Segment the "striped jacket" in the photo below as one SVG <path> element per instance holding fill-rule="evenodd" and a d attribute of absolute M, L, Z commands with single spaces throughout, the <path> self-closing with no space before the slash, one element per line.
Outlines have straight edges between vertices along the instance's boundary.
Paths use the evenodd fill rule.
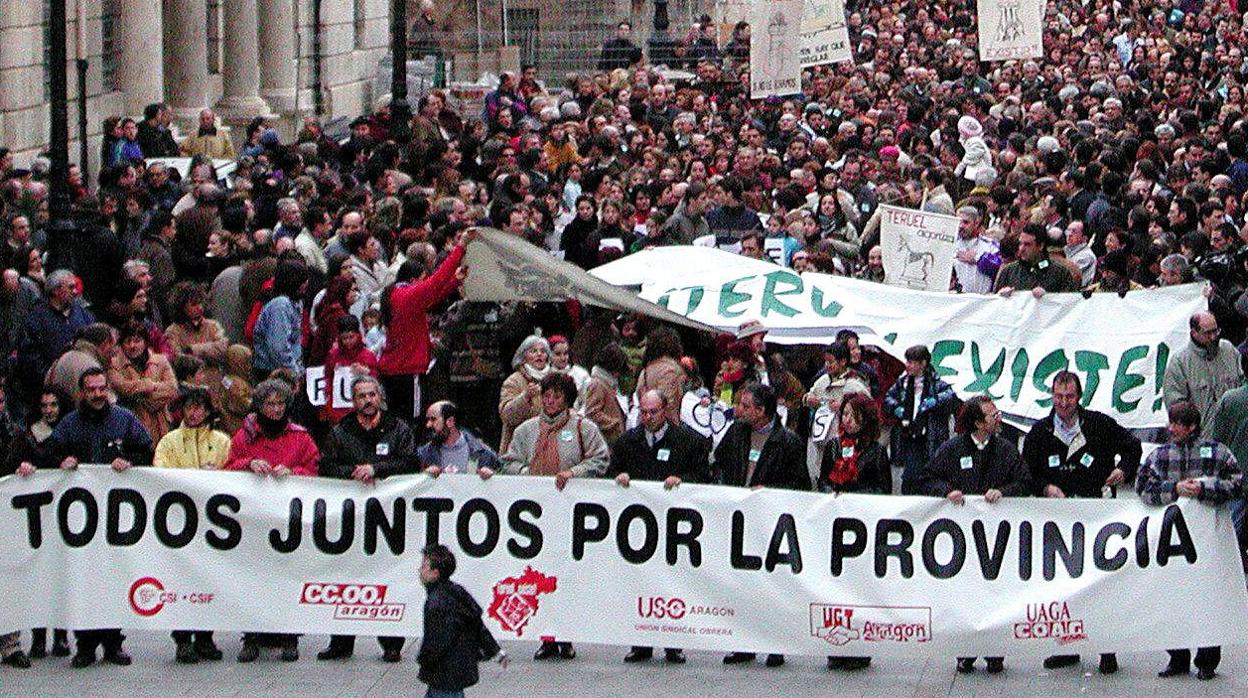
<path fill-rule="evenodd" d="M 1137 491 L 1143 501 L 1150 504 L 1161 505 L 1172 503 L 1177 499 L 1176 484 L 1184 479 L 1197 478 L 1203 485 L 1197 499 L 1216 504 L 1239 498 L 1242 493 L 1242 474 L 1233 453 L 1223 444 L 1207 439 L 1195 439 L 1187 443 L 1169 443 L 1161 446 L 1147 457 L 1139 469 L 1136 481 Z"/>

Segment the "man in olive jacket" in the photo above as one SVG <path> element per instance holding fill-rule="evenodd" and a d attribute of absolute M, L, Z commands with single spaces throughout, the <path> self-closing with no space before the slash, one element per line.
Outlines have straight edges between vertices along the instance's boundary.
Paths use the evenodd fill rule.
<path fill-rule="evenodd" d="M 343 479 L 353 479 L 365 484 L 372 484 L 377 479 L 395 475 L 420 473 L 422 468 L 416 456 L 417 442 L 411 428 L 401 420 L 382 408 L 382 390 L 377 379 L 370 376 L 359 376 L 354 379 L 351 387 L 354 411 L 346 415 L 331 432 L 321 457 L 320 476 Z M 355 637 L 348 635 L 333 635 L 328 647 L 317 655 L 318 660 L 348 659 L 353 653 Z M 380 637 L 379 642 L 383 650 L 383 661 L 396 662 L 400 660 L 404 637 Z"/>

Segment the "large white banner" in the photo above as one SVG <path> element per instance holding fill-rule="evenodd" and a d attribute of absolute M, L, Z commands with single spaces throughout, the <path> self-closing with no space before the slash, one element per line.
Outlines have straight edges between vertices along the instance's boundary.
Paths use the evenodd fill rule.
<path fill-rule="evenodd" d="M 977 0 L 978 42 L 981 61 L 999 61 L 1042 57 L 1045 3 L 1041 0 Z"/>
<path fill-rule="evenodd" d="M 801 35 L 804 0 L 757 0 L 751 7 L 750 84 L 750 99 L 759 99 L 774 96 L 785 96 L 799 93 L 801 89 Z"/>
<path fill-rule="evenodd" d="M 959 224 L 959 217 L 896 207 L 881 204 L 880 232 L 886 283 L 910 289 L 941 292 L 949 290 L 956 249 Z"/>
<path fill-rule="evenodd" d="M 801 68 L 833 63 L 852 61 L 852 56 L 846 22 L 844 0 L 803 0 L 801 59 Z"/>
<path fill-rule="evenodd" d="M 574 480 L 560 493 L 551 478 L 446 476 L 393 478 L 376 484 L 294 477 L 279 480 L 242 473 L 141 469 L 120 473 L 98 467 L 0 480 L 2 536 L 0 540 L 0 627 L 262 630 L 284 632 L 419 635 L 424 592 L 417 579 L 421 548 L 435 540 L 453 548 L 459 563 L 455 578 L 478 599 L 499 639 L 539 639 L 816 655 L 1019 656 L 1233 644 L 1248 641 L 1248 604 L 1228 513 L 1199 502 L 1152 508 L 1133 500 L 1006 499 L 992 506 L 975 496 L 961 507 L 939 498 L 815 494 L 686 484 L 667 492 L 657 483 L 635 483 L 627 490 L 608 480 Z"/>
<path fill-rule="evenodd" d="M 637 288 L 642 297 L 696 321 L 731 332 L 743 321 L 759 319 L 768 329 L 767 341 L 783 344 L 830 343 L 839 329 L 854 328 L 866 342 L 900 358 L 907 347 L 921 343 L 931 350 L 936 371 L 964 397 L 987 393 L 1004 412 L 1023 420 L 1040 419 L 1051 412 L 1050 383 L 1054 372 L 1069 368 L 1083 378 L 1085 406 L 1108 413 L 1129 428 L 1161 427 L 1167 424 L 1161 386 L 1169 356 L 1188 345 L 1188 322 L 1191 314 L 1208 306 L 1197 284 L 1117 294 L 1048 294 L 1038 300 L 1023 292 L 1010 297 L 924 292 L 836 276 L 808 273 L 800 275 L 782 267 L 708 248 L 670 247 L 636 253 L 594 270 L 594 275 L 615 284 Z"/>

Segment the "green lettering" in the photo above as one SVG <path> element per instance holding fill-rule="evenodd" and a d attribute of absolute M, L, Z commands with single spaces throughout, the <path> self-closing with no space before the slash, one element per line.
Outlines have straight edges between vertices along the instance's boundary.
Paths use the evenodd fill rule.
<path fill-rule="evenodd" d="M 689 291 L 687 306 L 684 312 L 685 316 L 691 314 L 700 306 L 705 294 L 705 287 L 701 286 L 692 286 L 688 287 L 678 288 L 671 289 L 658 298 L 658 304 L 671 310 L 671 296 L 674 292 L 681 291 Z"/>
<path fill-rule="evenodd" d="M 967 394 L 981 393 L 994 400 L 1000 399 L 1001 395 L 994 395 L 989 391 L 1001 377 L 1004 367 L 1006 352 L 1004 348 L 1000 350 L 993 362 L 986 371 L 983 371 L 979 343 L 972 340 L 971 347 L 971 357 L 972 369 L 975 379 L 966 389 Z"/>
<path fill-rule="evenodd" d="M 1167 365 L 1170 351 L 1168 344 L 1162 342 L 1157 345 L 1157 354 L 1155 366 L 1155 388 L 1157 397 L 1154 401 L 1152 408 L 1154 412 L 1162 408 L 1164 401 L 1164 396 L 1163 389 L 1165 370 Z"/>
<path fill-rule="evenodd" d="M 1069 362 L 1063 349 L 1058 349 L 1045 356 L 1037 365 L 1033 377 L 1033 384 L 1037 390 L 1047 394 L 1051 394 L 1051 388 L 1047 385 L 1048 379 L 1051 375 L 1067 368 Z M 1036 404 L 1041 407 L 1049 407 L 1052 403 L 1051 396 L 1037 399 Z"/>
<path fill-rule="evenodd" d="M 1139 344 L 1124 351 L 1119 361 L 1114 381 L 1111 403 L 1113 408 L 1116 412 L 1123 413 L 1131 412 L 1137 409 L 1140 400 L 1126 401 L 1122 399 L 1125 393 L 1144 384 L 1145 380 L 1143 375 L 1129 372 L 1131 364 L 1147 357 L 1149 347 Z"/>
<path fill-rule="evenodd" d="M 1082 407 L 1087 407 L 1091 402 L 1101 382 L 1101 373 L 1109 368 L 1109 360 L 1107 356 L 1101 353 L 1083 350 L 1077 350 L 1075 354 L 1075 361 L 1077 369 L 1085 373 L 1086 378 L 1081 403 Z"/>
<path fill-rule="evenodd" d="M 937 376 L 943 378 L 955 375 L 957 370 L 949 367 L 943 366 L 942 362 L 947 358 L 960 355 L 965 347 L 965 342 L 958 340 L 937 340 L 932 347 L 932 357 L 931 364 Z"/>
<path fill-rule="evenodd" d="M 733 307 L 750 301 L 752 297 L 747 293 L 742 293 L 735 290 L 736 284 L 755 278 L 754 275 L 740 278 L 724 283 L 720 291 L 719 314 L 724 317 L 738 317 L 744 314 L 746 310 L 734 310 Z"/>
<path fill-rule="evenodd" d="M 773 311 L 790 318 L 797 315 L 799 311 L 785 304 L 779 300 L 779 296 L 794 295 L 801 294 L 804 289 L 804 284 L 800 276 L 788 271 L 779 271 L 766 274 L 766 281 L 762 295 L 761 316 L 765 318 Z M 788 289 L 777 292 L 776 287 L 781 282 L 788 284 Z"/>
<path fill-rule="evenodd" d="M 830 300 L 825 306 L 823 302 L 824 294 L 821 288 L 813 287 L 811 293 L 811 305 L 814 312 L 821 317 L 836 318 L 844 307 L 839 303 L 834 300 Z"/>
<path fill-rule="evenodd" d="M 1011 370 L 1012 378 L 1010 392 L 1010 398 L 1014 401 L 1018 400 L 1030 363 L 1028 352 L 1025 348 L 1020 348 L 1011 365 Z"/>

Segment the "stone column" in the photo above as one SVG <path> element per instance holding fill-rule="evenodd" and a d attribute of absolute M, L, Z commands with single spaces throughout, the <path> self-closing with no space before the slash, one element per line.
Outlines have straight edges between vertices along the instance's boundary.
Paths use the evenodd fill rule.
<path fill-rule="evenodd" d="M 259 27 L 263 28 L 259 50 L 260 86 L 260 95 L 274 111 L 287 114 L 295 109 L 296 95 L 294 13 L 293 0 L 263 0 L 259 5 Z"/>
<path fill-rule="evenodd" d="M 117 4 L 121 10 L 118 22 L 122 54 L 118 63 L 118 77 L 120 90 L 126 95 L 126 111 L 130 114 L 141 114 L 145 105 L 164 101 L 164 76 L 160 67 L 164 65 L 163 39 L 160 33 L 163 24 L 161 0 L 129 0 Z"/>
<path fill-rule="evenodd" d="M 175 116 L 184 123 L 196 123 L 199 111 L 207 106 L 207 86 L 208 68 L 206 35 L 207 19 L 207 7 L 204 0 L 164 0 L 164 52 L 167 59 L 164 64 L 164 75 L 168 102 L 173 107 Z M 141 65 L 140 69 L 155 70 L 155 65 Z M 144 19 L 143 24 L 151 20 Z"/>
<path fill-rule="evenodd" d="M 268 107 L 258 94 L 260 69 L 258 61 L 258 11 L 257 0 L 223 0 L 224 13 L 222 84 L 223 95 L 216 108 L 222 117 L 230 121 L 244 121 L 256 116 L 268 113 Z"/>

